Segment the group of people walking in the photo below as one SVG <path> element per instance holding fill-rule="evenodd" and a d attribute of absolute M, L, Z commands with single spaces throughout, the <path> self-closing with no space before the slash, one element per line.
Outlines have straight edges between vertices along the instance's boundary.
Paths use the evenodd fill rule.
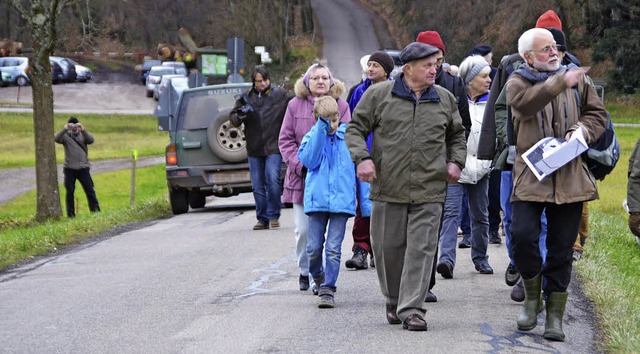
<path fill-rule="evenodd" d="M 490 203 L 502 205 L 503 223 L 510 261 L 504 280 L 510 285 L 521 284 L 523 306 L 516 327 L 526 332 L 536 327 L 538 313 L 546 306 L 545 339 L 564 341 L 562 325 L 573 258 L 573 246 L 580 227 L 584 203 L 598 198 L 595 180 L 580 157 L 573 160 L 540 182 L 522 159 L 522 154 L 545 136 L 567 140 L 579 128 L 590 143 L 604 132 L 607 115 L 601 100 L 586 76 L 586 70 L 562 60 L 568 54 L 556 13 L 545 13 L 539 27 L 524 32 L 518 40 L 518 53 L 505 58 L 498 68 L 492 68 L 490 46 L 479 46 L 459 65 L 456 76 L 444 65 L 445 46 L 437 31 L 423 31 L 399 53 L 403 71 L 392 78 L 393 59 L 381 50 L 364 57 L 366 77 L 343 99 L 345 87 L 324 64 L 314 63 L 296 83 L 293 98 L 270 83 L 265 67 L 256 68 L 247 97 L 254 110 L 244 110 L 240 99 L 231 115 L 232 121 L 245 124 L 250 165 L 258 222 L 253 229 L 262 230 L 279 226 L 281 202 L 292 203 L 300 290 L 311 290 L 320 297 L 319 308 L 333 308 L 341 257 L 341 248 L 348 218 L 354 216 L 353 255 L 345 267 L 359 270 L 374 266 L 386 305 L 386 320 L 412 331 L 427 331 L 426 302 L 438 301 L 433 290 L 436 272 L 446 279 L 453 278 L 456 261 L 456 245 L 464 195 L 468 201 L 471 259 L 478 274 L 494 274 L 487 254 L 488 242 L 501 242 L 490 220 Z M 495 167 L 503 158 L 510 167 L 492 192 L 490 186 Z M 275 175 L 283 161 L 288 166 L 282 191 Z M 495 156 L 497 141 L 505 153 Z M 581 96 L 579 107 L 574 90 Z"/>

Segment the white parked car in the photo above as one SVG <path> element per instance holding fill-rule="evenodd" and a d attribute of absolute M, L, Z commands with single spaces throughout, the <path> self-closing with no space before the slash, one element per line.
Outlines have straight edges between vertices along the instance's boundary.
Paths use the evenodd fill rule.
<path fill-rule="evenodd" d="M 72 63 L 75 67 L 77 75 L 77 81 L 84 82 L 86 82 L 91 79 L 93 75 L 93 71 L 89 68 L 85 66 L 81 65 L 75 61 L 71 59 L 67 58 L 68 61 Z"/>
<path fill-rule="evenodd" d="M 172 74 L 168 75 L 163 75 L 159 84 L 155 86 L 153 93 L 153 97 L 157 102 L 159 99 L 160 95 L 164 89 L 165 91 L 166 89 L 169 81 L 175 78 L 186 78 L 186 76 L 181 74 Z"/>
<path fill-rule="evenodd" d="M 152 97 L 155 90 L 157 90 L 156 86 L 159 85 L 163 75 L 168 75 L 175 74 L 176 71 L 174 67 L 168 66 L 153 66 L 150 70 L 148 75 L 146 79 L 146 97 Z"/>

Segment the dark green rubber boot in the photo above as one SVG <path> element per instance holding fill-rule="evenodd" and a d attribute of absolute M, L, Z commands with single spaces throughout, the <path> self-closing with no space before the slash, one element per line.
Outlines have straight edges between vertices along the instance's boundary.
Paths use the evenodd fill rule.
<path fill-rule="evenodd" d="M 562 327 L 562 323 L 568 296 L 568 292 L 555 292 L 549 294 L 546 303 L 546 316 L 545 329 L 543 337 L 551 341 L 564 341 L 565 337 Z"/>
<path fill-rule="evenodd" d="M 541 275 L 540 273 L 530 279 L 522 279 L 523 281 L 525 292 L 525 299 L 523 303 L 523 306 L 517 321 L 517 329 L 524 331 L 529 331 L 536 327 L 537 323 L 537 315 L 542 309 L 541 286 L 542 284 L 541 279 Z"/>

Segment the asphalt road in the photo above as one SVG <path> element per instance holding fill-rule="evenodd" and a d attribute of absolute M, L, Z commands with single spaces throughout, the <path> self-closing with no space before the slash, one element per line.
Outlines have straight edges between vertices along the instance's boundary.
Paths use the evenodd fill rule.
<path fill-rule="evenodd" d="M 251 193 L 232 198 L 211 200 L 207 208 L 159 221 L 111 237 L 102 237 L 0 274 L 0 351 L 4 353 L 182 353 L 309 352 L 506 353 L 593 353 L 593 319 L 589 305 L 573 285 L 564 324 L 568 340 L 562 344 L 542 339 L 544 315 L 539 315 L 539 325 L 529 333 L 517 332 L 515 322 L 521 305 L 509 299 L 510 288 L 504 284 L 503 276 L 507 263 L 505 245 L 489 245 L 490 262 L 497 273 L 483 276 L 474 270 L 468 249 L 458 250 L 458 263 L 452 280 L 438 279 L 434 290 L 440 301 L 428 305 L 427 319 L 430 329 L 426 332 L 410 332 L 386 323 L 384 303 L 374 270 L 351 271 L 344 268 L 344 261 L 350 257 L 351 237 L 345 237 L 335 309 L 318 309 L 318 297 L 298 290 L 298 272 L 294 252 L 292 209 L 284 209 L 279 230 L 251 231 L 255 218 Z"/>

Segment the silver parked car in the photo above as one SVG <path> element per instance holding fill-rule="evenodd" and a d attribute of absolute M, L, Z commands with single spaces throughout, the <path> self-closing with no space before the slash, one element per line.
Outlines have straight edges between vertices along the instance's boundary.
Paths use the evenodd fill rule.
<path fill-rule="evenodd" d="M 146 81 L 146 97 L 152 97 L 157 85 L 159 85 L 163 75 L 168 75 L 175 74 L 176 71 L 174 67 L 168 66 L 153 66 L 150 70 L 147 76 Z"/>
<path fill-rule="evenodd" d="M 153 93 L 153 97 L 157 102 L 159 99 L 160 95 L 162 91 L 167 89 L 169 81 L 176 78 L 186 78 L 186 76 L 181 74 L 172 74 L 168 75 L 163 75 L 159 84 L 155 86 Z"/>
<path fill-rule="evenodd" d="M 0 71 L 4 73 L 8 73 L 10 76 L 9 82 L 12 84 L 16 84 L 19 86 L 25 86 L 29 84 L 30 80 L 27 73 L 29 66 L 29 59 L 25 57 L 0 57 Z"/>

